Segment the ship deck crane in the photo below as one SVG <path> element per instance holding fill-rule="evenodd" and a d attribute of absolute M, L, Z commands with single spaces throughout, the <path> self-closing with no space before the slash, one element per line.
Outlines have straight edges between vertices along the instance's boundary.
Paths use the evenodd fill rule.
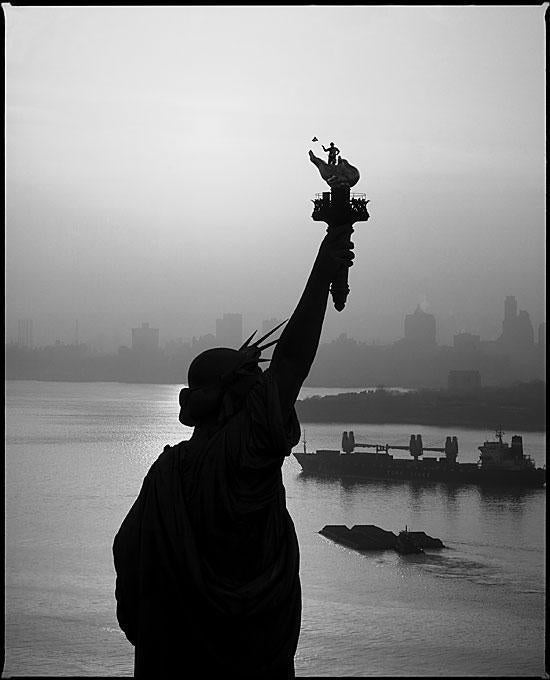
<path fill-rule="evenodd" d="M 458 455 L 458 442 L 456 436 L 446 436 L 445 447 L 427 447 L 423 445 L 421 434 L 411 435 L 410 440 L 408 445 L 397 445 L 370 443 L 356 443 L 353 431 L 348 432 L 343 432 L 342 439 L 342 450 L 346 453 L 353 453 L 356 447 L 367 448 L 374 448 L 377 454 L 382 453 L 388 454 L 390 449 L 395 450 L 408 450 L 416 461 L 426 451 L 430 451 L 444 453 L 449 463 L 455 463 Z"/>

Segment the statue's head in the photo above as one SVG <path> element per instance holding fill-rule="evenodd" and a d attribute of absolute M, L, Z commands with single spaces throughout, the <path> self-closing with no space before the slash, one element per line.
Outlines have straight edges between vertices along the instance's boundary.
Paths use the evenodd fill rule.
<path fill-rule="evenodd" d="M 188 370 L 188 387 L 181 390 L 179 395 L 180 411 L 179 419 L 181 423 L 190 426 L 194 426 L 217 417 L 222 406 L 224 396 L 237 377 L 232 375 L 241 367 L 243 357 L 240 351 L 229 348 L 214 348 L 205 351 L 198 355 L 191 363 Z M 249 376 L 258 375 L 261 371 L 257 364 L 248 368 L 247 372 Z"/>
<path fill-rule="evenodd" d="M 252 345 L 248 345 L 254 334 L 237 350 L 223 347 L 206 350 L 197 356 L 191 363 L 188 370 L 188 387 L 181 390 L 179 397 L 180 410 L 179 419 L 182 424 L 192 426 L 213 422 L 222 423 L 240 408 L 244 399 L 262 372 L 258 363 L 265 360 L 260 358 L 262 350 L 278 341 L 273 341 L 260 348 L 259 344 L 283 324 L 279 325 Z"/>
<path fill-rule="evenodd" d="M 330 146 L 333 147 L 334 147 L 334 142 L 330 142 Z"/>
<path fill-rule="evenodd" d="M 240 353 L 234 349 L 221 347 L 206 350 L 197 356 L 191 363 L 188 370 L 188 382 L 189 388 L 194 389 L 201 388 L 214 383 L 220 379 L 223 374 L 230 370 L 237 362 Z"/>

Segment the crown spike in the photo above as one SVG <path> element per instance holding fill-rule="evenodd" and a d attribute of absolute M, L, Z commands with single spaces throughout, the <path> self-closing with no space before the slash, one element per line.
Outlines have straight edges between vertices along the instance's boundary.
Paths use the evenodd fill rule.
<path fill-rule="evenodd" d="M 240 351 L 248 347 L 249 344 L 252 339 L 257 332 L 257 330 L 255 330 L 250 336 L 243 344 L 239 349 L 238 351 Z"/>
<path fill-rule="evenodd" d="M 287 318 L 259 339 L 254 343 L 258 347 L 260 343 L 271 335 L 289 320 Z"/>
<path fill-rule="evenodd" d="M 272 341 L 261 347 L 258 347 L 259 350 L 262 351 L 274 345 L 279 341 L 280 337 L 275 340 Z"/>

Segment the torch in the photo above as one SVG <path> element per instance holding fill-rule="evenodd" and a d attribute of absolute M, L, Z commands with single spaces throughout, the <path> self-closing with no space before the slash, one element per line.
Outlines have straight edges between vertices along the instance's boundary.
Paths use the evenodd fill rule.
<path fill-rule="evenodd" d="M 359 180 L 359 171 L 344 159 L 340 157 L 337 162 L 327 163 L 309 151 L 310 160 L 317 166 L 322 177 L 330 187 L 330 191 L 317 194 L 314 200 L 313 220 L 328 223 L 327 232 L 338 225 L 349 224 L 350 236 L 353 232 L 353 223 L 360 221 L 367 221 L 370 217 L 366 206 L 369 202 L 364 194 L 351 194 L 350 190 Z M 348 266 L 342 265 L 332 281 L 330 290 L 335 308 L 339 312 L 344 309 L 349 292 L 348 279 Z"/>

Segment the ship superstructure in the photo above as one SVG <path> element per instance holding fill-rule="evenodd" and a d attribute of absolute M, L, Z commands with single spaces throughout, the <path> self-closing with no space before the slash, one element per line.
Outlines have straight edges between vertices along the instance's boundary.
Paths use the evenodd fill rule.
<path fill-rule="evenodd" d="M 483 469 L 508 470 L 518 471 L 535 469 L 535 464 L 531 457 L 523 453 L 523 446 L 522 437 L 517 435 L 512 436 L 511 445 L 503 441 L 504 432 L 500 429 L 496 431 L 496 441 L 485 441 L 483 445 L 478 447 L 480 451 L 480 464 Z"/>

